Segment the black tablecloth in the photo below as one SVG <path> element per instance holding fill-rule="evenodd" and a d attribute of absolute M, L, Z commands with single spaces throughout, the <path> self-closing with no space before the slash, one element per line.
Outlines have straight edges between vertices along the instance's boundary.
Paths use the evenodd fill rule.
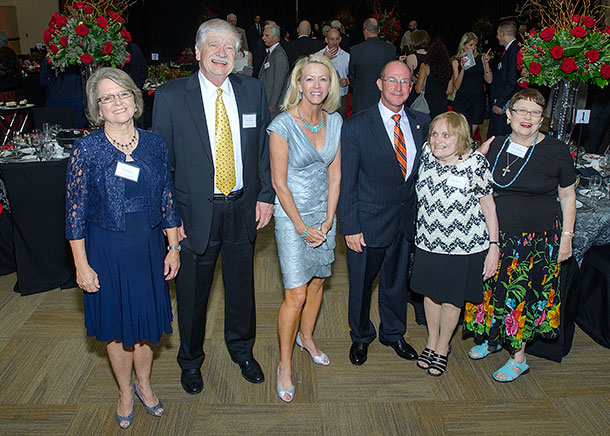
<path fill-rule="evenodd" d="M 13 234 L 11 214 L 5 209 L 0 215 L 0 275 L 3 275 L 15 272 L 16 268 L 13 241 Z"/>
<path fill-rule="evenodd" d="M 610 246 L 591 247 L 585 255 L 581 266 L 581 270 L 583 293 L 576 322 L 582 329 L 586 333 L 599 344 L 610 349 Z"/>
<path fill-rule="evenodd" d="M 67 159 L 59 161 L 24 163 L 8 163 L 0 164 L 0 170 L 5 183 L 12 212 L 15 254 L 17 267 L 17 281 L 13 289 L 23 295 L 42 292 L 60 287 L 65 288 L 75 287 L 75 272 L 70 248 L 64 236 L 65 180 Z"/>

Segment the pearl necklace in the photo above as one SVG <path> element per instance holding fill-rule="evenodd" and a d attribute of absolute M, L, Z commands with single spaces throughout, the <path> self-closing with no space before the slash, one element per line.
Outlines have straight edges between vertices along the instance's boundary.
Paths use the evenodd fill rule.
<path fill-rule="evenodd" d="M 123 144 L 119 142 L 114 139 L 106 132 L 105 132 L 107 137 L 108 137 L 113 145 L 121 151 L 128 156 L 130 156 L 135 148 L 136 147 L 133 147 L 136 141 L 137 135 L 137 130 L 134 130 L 134 133 L 131 139 L 127 144 Z"/>
<path fill-rule="evenodd" d="M 322 114 L 322 119 L 319 124 L 318 124 L 314 126 L 308 124 L 303 118 L 300 113 L 298 106 L 297 107 L 297 113 L 305 128 L 312 133 L 316 133 L 321 130 L 324 124 L 325 120 L 324 114 L 323 116 Z"/>

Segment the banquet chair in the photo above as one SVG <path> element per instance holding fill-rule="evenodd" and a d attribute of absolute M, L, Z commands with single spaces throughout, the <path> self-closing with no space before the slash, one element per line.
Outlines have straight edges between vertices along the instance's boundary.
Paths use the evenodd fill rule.
<path fill-rule="evenodd" d="M 592 247 L 586 252 L 581 265 L 581 274 L 582 292 L 578 314 L 576 322 L 583 331 L 599 344 L 610 349 L 610 245 Z"/>
<path fill-rule="evenodd" d="M 35 129 L 42 130 L 43 123 L 58 124 L 63 128 L 74 128 L 74 107 L 32 107 Z"/>

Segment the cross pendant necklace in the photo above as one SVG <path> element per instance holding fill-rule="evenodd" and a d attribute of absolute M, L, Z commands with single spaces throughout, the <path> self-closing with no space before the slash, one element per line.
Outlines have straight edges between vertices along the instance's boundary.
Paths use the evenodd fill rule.
<path fill-rule="evenodd" d="M 502 169 L 502 176 L 505 177 L 507 173 L 511 172 L 510 171 L 510 167 L 508 164 L 506 167 Z"/>

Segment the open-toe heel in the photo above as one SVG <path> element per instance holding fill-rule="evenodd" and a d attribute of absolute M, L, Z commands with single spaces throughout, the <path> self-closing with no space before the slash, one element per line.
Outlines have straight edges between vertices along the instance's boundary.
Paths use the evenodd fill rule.
<path fill-rule="evenodd" d="M 416 364 L 418 368 L 425 370 L 426 370 L 430 367 L 431 361 L 434 355 L 434 350 L 430 349 L 426 347 L 418 357 Z"/>
<path fill-rule="evenodd" d="M 127 429 L 132 424 L 134 417 L 134 413 L 133 411 L 134 401 L 132 396 L 132 401 L 131 403 L 132 407 L 132 411 L 129 415 L 125 416 L 123 416 L 119 415 L 118 410 L 119 405 L 120 407 L 120 397 L 117 405 L 116 420 L 118 424 L 121 429 Z"/>
<path fill-rule="evenodd" d="M 151 406 L 147 406 L 144 401 L 137 387 L 136 383 L 135 381 L 133 385 L 133 390 L 134 394 L 138 397 L 145 409 L 149 414 L 156 417 L 160 417 L 164 415 L 164 407 L 160 399 L 153 392 L 153 394 L 158 401 L 157 405 Z"/>
<path fill-rule="evenodd" d="M 431 360 L 427 373 L 429 375 L 437 377 L 443 375 L 447 368 L 448 356 L 439 354 L 438 353 L 434 353 Z M 432 372 L 436 370 L 438 372 Z"/>

